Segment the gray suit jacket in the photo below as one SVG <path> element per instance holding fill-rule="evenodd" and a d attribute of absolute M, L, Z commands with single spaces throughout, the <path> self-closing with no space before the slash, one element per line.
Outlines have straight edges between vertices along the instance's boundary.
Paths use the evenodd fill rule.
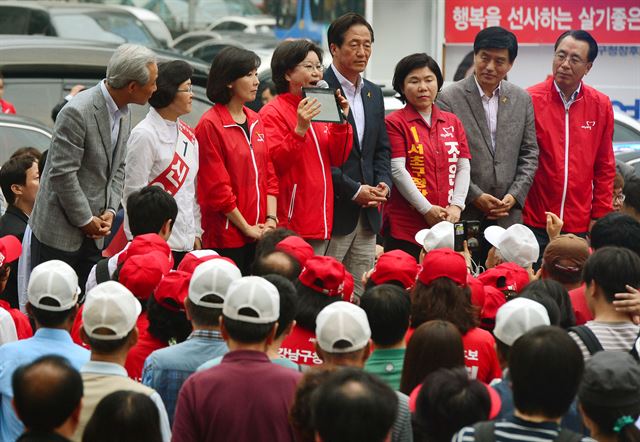
<path fill-rule="evenodd" d="M 441 109 L 454 113 L 461 121 L 465 129 L 471 155 L 471 181 L 467 199 L 468 206 L 463 213 L 463 219 L 483 219 L 483 213 L 470 203 L 483 193 L 487 193 L 501 199 L 508 193 L 514 196 L 517 202 L 507 218 L 499 220 L 498 224 L 506 227 L 512 224 L 521 222 L 521 209 L 533 180 L 538 164 L 538 147 L 536 137 L 534 113 L 531 99 L 526 91 L 507 81 L 502 81 L 499 102 L 497 119 L 495 155 L 492 151 L 491 137 L 481 99 L 474 75 L 446 87 L 438 96 L 437 104 Z"/>
<path fill-rule="evenodd" d="M 109 116 L 105 99 L 99 85 L 78 94 L 62 109 L 56 121 L 53 136 L 35 205 L 30 220 L 30 225 L 37 239 L 50 247 L 69 252 L 79 251 L 85 236 L 80 229 L 93 215 L 98 216 L 108 209 L 117 210 L 122 196 L 126 144 L 130 130 L 130 114 L 121 119 L 118 139 L 114 152 L 111 147 L 111 136 Z M 104 240 L 99 239 L 95 243 L 101 250 Z"/>

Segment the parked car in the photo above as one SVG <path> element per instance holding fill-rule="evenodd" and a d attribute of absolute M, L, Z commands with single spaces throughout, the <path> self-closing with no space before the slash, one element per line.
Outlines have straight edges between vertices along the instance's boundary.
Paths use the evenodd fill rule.
<path fill-rule="evenodd" d="M 37 35 L 57 36 L 70 39 L 86 40 L 88 39 L 119 44 L 128 42 L 135 43 L 154 48 L 167 48 L 163 43 L 155 38 L 142 21 L 129 11 L 118 6 L 114 6 L 81 3 L 40 2 L 29 1 L 0 1 L 0 34 Z"/>
<path fill-rule="evenodd" d="M 273 36 L 275 37 L 274 30 L 276 23 L 275 18 L 270 16 L 250 16 L 246 17 L 238 16 L 229 16 L 218 20 L 209 25 L 206 29 L 213 31 L 222 33 L 227 32 L 242 32 L 252 34 L 261 34 Z"/>
<path fill-rule="evenodd" d="M 173 38 L 171 33 L 164 21 L 156 14 L 150 10 L 139 7 L 127 6 L 120 6 L 120 8 L 129 12 L 137 17 L 146 26 L 149 31 L 158 41 L 162 42 L 164 48 L 168 48 L 172 46 Z"/>
<path fill-rule="evenodd" d="M 212 31 L 194 31 L 185 33 L 174 39 L 171 46 L 172 48 L 181 52 L 186 51 L 194 46 L 199 43 L 209 40 L 222 39 L 222 35 L 216 32 Z"/>
<path fill-rule="evenodd" d="M 98 42 L 91 42 L 39 36 L 8 36 L 0 40 L 0 58 L 5 79 L 5 98 L 14 104 L 19 114 L 26 115 L 37 119 L 49 126 L 54 125 L 50 117 L 52 108 L 68 94 L 72 86 L 81 84 L 87 87 L 92 87 L 105 77 L 107 63 L 118 45 Z M 159 62 L 177 59 L 182 59 L 190 63 L 194 69 L 194 74 L 192 79 L 194 96 L 192 112 L 183 118 L 189 125 L 196 125 L 201 115 L 211 106 L 206 96 L 206 88 L 209 66 L 200 61 L 170 52 L 156 50 Z M 148 106 L 131 105 L 133 124 L 137 124 L 146 114 Z"/>
<path fill-rule="evenodd" d="M 261 58 L 261 63 L 258 68 L 258 72 L 262 72 L 267 69 L 270 69 L 271 58 L 273 54 L 273 50 L 248 47 L 238 41 L 230 39 L 210 39 L 197 44 L 182 53 L 185 55 L 199 59 L 210 65 L 217 54 L 223 49 L 228 46 L 235 46 L 251 50 L 257 54 Z"/>
<path fill-rule="evenodd" d="M 51 129 L 35 119 L 19 115 L 4 114 L 0 112 L 0 165 L 7 161 L 15 150 L 24 147 L 34 147 L 41 151 L 48 150 L 52 136 Z"/>

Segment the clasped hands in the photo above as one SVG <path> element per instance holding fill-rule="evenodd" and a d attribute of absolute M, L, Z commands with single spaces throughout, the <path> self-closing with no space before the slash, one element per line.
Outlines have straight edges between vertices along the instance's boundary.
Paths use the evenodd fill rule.
<path fill-rule="evenodd" d="M 387 201 L 387 197 L 389 196 L 389 187 L 384 183 L 381 182 L 375 187 L 365 184 L 362 185 L 360 190 L 354 200 L 354 202 L 362 207 L 377 207 L 381 204 Z"/>
<path fill-rule="evenodd" d="M 114 213 L 108 210 L 103 212 L 100 216 L 93 216 L 89 223 L 81 227 L 81 229 L 86 236 L 92 239 L 98 239 L 106 236 L 110 234 L 113 221 L 114 217 Z"/>
<path fill-rule="evenodd" d="M 483 193 L 473 201 L 473 204 L 486 215 L 487 219 L 494 220 L 508 216 L 509 212 L 516 202 L 515 198 L 510 194 L 506 194 L 501 200 L 487 193 Z"/>

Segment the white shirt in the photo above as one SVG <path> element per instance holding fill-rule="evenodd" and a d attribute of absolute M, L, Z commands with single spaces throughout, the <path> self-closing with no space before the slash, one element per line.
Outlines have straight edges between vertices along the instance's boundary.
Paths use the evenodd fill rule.
<path fill-rule="evenodd" d="M 567 111 L 570 106 L 576 99 L 581 89 L 581 84 L 583 83 L 579 83 L 578 87 L 572 94 L 569 100 L 565 99 L 564 95 L 555 81 L 554 80 L 554 85 L 560 96 Z"/>
<path fill-rule="evenodd" d="M 495 152 L 496 131 L 497 125 L 497 118 L 499 102 L 500 88 L 500 83 L 498 86 L 493 92 L 491 97 L 486 96 L 483 90 L 477 81 L 477 79 L 474 74 L 475 80 L 480 94 L 491 138 L 492 146 L 492 151 Z"/>
<path fill-rule="evenodd" d="M 115 148 L 119 134 L 120 124 L 120 119 L 128 114 L 129 111 L 128 104 L 121 108 L 118 107 L 108 91 L 104 80 L 100 82 L 100 87 L 105 100 L 110 120 L 111 146 L 112 151 Z"/>
<path fill-rule="evenodd" d="M 8 311 L 0 307 L 0 345 L 18 340 L 16 331 L 15 324 L 12 317 Z"/>
<path fill-rule="evenodd" d="M 155 109 L 151 108 L 146 117 L 133 129 L 129 138 L 126 159 L 123 204 L 126 211 L 126 203 L 130 194 L 142 188 L 152 181 L 169 166 L 174 156 L 176 142 L 178 135 L 178 128 L 176 122 L 164 120 Z M 196 140 L 193 151 L 187 151 L 185 157 L 190 168 L 186 179 L 182 186 L 174 196 L 178 207 L 178 215 L 173 225 L 173 229 L 168 242 L 171 249 L 175 251 L 191 251 L 196 237 L 200 238 L 202 234 L 200 209 L 196 197 L 196 178 L 198 171 L 198 145 Z M 125 232 L 128 239 L 133 238 L 129 229 L 128 217 L 125 216 Z"/>
<path fill-rule="evenodd" d="M 365 130 L 365 118 L 363 102 L 361 94 L 363 86 L 363 81 L 360 75 L 356 86 L 352 83 L 341 74 L 333 64 L 331 66 L 345 94 L 348 101 L 351 114 L 354 118 L 359 145 L 362 146 L 364 132 Z"/>

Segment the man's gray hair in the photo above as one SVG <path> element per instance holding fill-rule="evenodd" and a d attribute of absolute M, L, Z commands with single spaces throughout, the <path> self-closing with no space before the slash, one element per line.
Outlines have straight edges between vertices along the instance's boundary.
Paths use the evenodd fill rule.
<path fill-rule="evenodd" d="M 123 44 L 117 48 L 110 60 L 107 69 L 107 84 L 114 89 L 119 89 L 123 88 L 132 81 L 134 81 L 141 85 L 146 84 L 149 80 L 150 75 L 148 65 L 157 62 L 155 53 L 149 49 L 143 46 L 132 44 Z"/>

